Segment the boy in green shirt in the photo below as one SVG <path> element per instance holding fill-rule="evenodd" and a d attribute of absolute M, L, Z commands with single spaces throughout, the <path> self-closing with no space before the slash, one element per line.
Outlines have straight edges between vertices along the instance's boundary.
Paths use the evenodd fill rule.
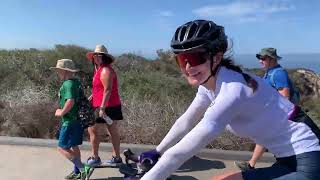
<path fill-rule="evenodd" d="M 76 169 L 64 178 L 67 179 L 80 179 L 85 180 L 89 175 L 90 167 L 86 165 L 81 162 L 81 155 L 80 150 L 78 146 L 82 144 L 83 136 L 84 129 L 82 128 L 80 120 L 78 118 L 78 107 L 75 103 L 76 99 L 79 98 L 79 89 L 81 85 L 80 81 L 75 78 L 75 73 L 79 71 L 75 66 L 72 60 L 68 59 L 62 59 L 57 61 L 56 67 L 52 67 L 49 69 L 55 69 L 59 77 L 63 82 L 59 92 L 59 102 L 60 108 L 55 111 L 55 116 L 62 118 L 62 125 L 60 131 L 58 147 L 58 151 L 73 163 Z"/>

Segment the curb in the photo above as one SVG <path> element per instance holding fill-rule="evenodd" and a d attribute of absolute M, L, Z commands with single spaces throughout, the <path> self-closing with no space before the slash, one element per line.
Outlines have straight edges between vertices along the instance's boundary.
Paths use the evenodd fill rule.
<path fill-rule="evenodd" d="M 204 158 L 213 159 L 230 160 L 245 161 L 249 160 L 252 156 L 252 152 L 244 151 L 232 151 L 228 150 L 210 149 L 202 149 L 197 155 Z M 21 137 L 16 137 L 0 136 L 0 145 L 6 145 L 29 146 L 44 147 L 57 148 L 57 140 L 47 139 L 25 138 Z M 138 153 L 155 148 L 155 145 L 127 144 L 121 144 L 121 151 L 130 148 L 134 152 Z M 259 159 L 259 162 L 263 162 L 270 163 L 275 162 L 274 156 L 270 153 L 265 153 L 261 159 Z M 100 143 L 100 150 L 107 151 L 112 151 L 112 147 L 111 143 Z M 91 150 L 91 144 L 85 140 L 81 146 L 80 146 L 82 150 Z"/>

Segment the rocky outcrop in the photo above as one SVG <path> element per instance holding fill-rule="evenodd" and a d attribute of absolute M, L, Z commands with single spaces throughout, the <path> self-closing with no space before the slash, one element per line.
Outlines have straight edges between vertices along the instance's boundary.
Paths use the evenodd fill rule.
<path fill-rule="evenodd" d="M 299 75 L 299 81 L 298 79 L 300 85 L 299 85 L 301 93 L 308 96 L 312 96 L 316 98 L 320 98 L 320 75 L 316 73 L 311 70 L 305 69 L 297 69 L 296 71 Z M 310 93 L 307 93 L 308 92 Z"/>
<path fill-rule="evenodd" d="M 4 103 L 0 101 L 0 109 L 4 109 L 5 107 Z"/>

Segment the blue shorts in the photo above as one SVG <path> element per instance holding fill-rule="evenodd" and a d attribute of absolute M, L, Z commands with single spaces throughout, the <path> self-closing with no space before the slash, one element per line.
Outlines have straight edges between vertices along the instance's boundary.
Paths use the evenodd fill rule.
<path fill-rule="evenodd" d="M 242 176 L 244 180 L 295 180 L 293 179 L 302 180 L 320 180 L 320 151 L 316 151 L 312 152 L 308 152 L 293 156 L 282 158 L 277 158 L 277 161 L 271 167 L 254 169 L 242 172 Z"/>
<path fill-rule="evenodd" d="M 83 140 L 83 136 L 84 130 L 81 125 L 80 122 L 74 122 L 67 126 L 63 126 L 61 127 L 60 132 L 58 146 L 64 149 L 69 149 L 72 147 L 76 146 L 81 145 Z"/>

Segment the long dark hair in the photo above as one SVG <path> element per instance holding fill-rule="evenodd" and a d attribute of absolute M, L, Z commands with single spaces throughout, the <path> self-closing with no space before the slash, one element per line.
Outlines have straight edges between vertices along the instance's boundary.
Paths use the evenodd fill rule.
<path fill-rule="evenodd" d="M 226 68 L 237 72 L 241 74 L 242 74 L 243 77 L 247 83 L 249 87 L 250 87 L 254 90 L 252 91 L 255 92 L 258 86 L 258 84 L 256 80 L 254 80 L 251 76 L 246 73 L 244 73 L 240 66 L 236 65 L 235 64 L 232 58 L 229 56 L 230 57 L 223 58 L 220 63 L 220 66 L 226 67 Z"/>
<path fill-rule="evenodd" d="M 244 73 L 240 66 L 235 64 L 232 57 L 233 57 L 233 42 L 231 38 L 230 41 L 225 43 L 221 43 L 216 46 L 215 49 L 210 49 L 209 52 L 210 50 L 213 54 L 211 55 L 215 55 L 218 52 L 223 52 L 224 54 L 224 56 L 221 61 L 219 65 L 216 67 L 216 71 L 218 69 L 217 67 L 220 66 L 226 67 L 228 69 L 232 70 L 241 74 L 247 83 L 249 87 L 251 87 L 253 90 L 254 93 L 258 87 L 258 85 L 257 81 L 252 78 L 251 76 L 246 73 Z M 210 58 L 213 60 L 213 57 Z M 215 71 L 214 75 L 216 73 Z"/>
<path fill-rule="evenodd" d="M 112 59 L 108 56 L 104 54 L 100 54 L 102 55 L 102 64 L 106 64 L 107 65 L 112 63 L 113 61 L 113 59 Z"/>
<path fill-rule="evenodd" d="M 113 62 L 113 58 L 112 60 L 109 56 L 104 55 L 106 54 L 101 53 L 102 57 L 102 65 L 108 65 L 112 63 Z M 92 60 L 92 64 L 94 69 L 94 73 L 96 71 L 97 67 L 94 61 L 95 60 Z"/>

